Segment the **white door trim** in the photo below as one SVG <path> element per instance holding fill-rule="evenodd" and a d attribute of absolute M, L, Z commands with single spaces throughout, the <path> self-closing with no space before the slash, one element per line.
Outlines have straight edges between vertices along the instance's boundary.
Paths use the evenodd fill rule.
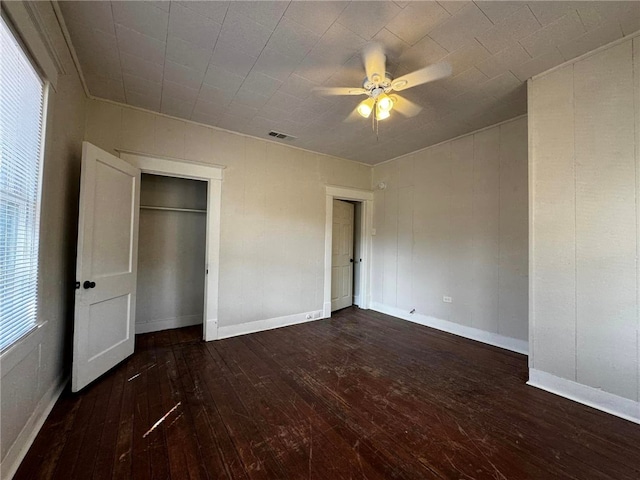
<path fill-rule="evenodd" d="M 360 266 L 360 277 L 359 281 L 361 300 L 360 308 L 369 309 L 371 297 L 370 286 L 370 276 L 371 248 L 372 244 L 371 237 L 371 229 L 373 222 L 373 191 L 330 185 L 326 185 L 326 206 L 325 239 L 324 284 L 323 318 L 331 318 L 331 281 L 332 247 L 333 207 L 333 200 L 347 200 L 361 202 L 362 206 L 361 225 L 361 254 L 362 262 Z"/>
<path fill-rule="evenodd" d="M 137 167 L 144 173 L 207 181 L 208 185 L 206 224 L 206 266 L 208 273 L 205 279 L 205 297 L 203 331 L 203 337 L 205 341 L 217 340 L 218 336 L 218 305 L 220 250 L 221 191 L 224 166 L 215 166 L 175 159 L 162 158 L 142 154 L 120 151 L 120 157 L 131 164 Z"/>

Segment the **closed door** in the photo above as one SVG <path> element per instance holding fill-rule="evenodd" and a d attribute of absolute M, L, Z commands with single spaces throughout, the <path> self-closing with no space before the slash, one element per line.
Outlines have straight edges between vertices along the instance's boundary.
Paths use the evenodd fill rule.
<path fill-rule="evenodd" d="M 332 248 L 331 305 L 331 310 L 333 311 L 351 306 L 353 302 L 353 249 L 354 227 L 354 205 L 348 202 L 337 200 L 333 200 L 333 209 Z"/>
<path fill-rule="evenodd" d="M 133 353 L 137 262 L 140 170 L 120 159 L 84 141 L 81 178 L 77 265 L 74 331 L 72 374 L 72 391 L 78 391 Z"/>

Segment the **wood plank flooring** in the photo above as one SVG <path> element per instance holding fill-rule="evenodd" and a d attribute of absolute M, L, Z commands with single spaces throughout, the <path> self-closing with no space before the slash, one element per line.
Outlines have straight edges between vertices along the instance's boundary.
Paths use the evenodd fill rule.
<path fill-rule="evenodd" d="M 141 335 L 136 338 L 136 354 L 78 394 L 63 393 L 14 478 L 18 479 L 355 479 L 640 479 L 640 426 L 528 386 L 526 357 L 376 313 L 351 308 L 338 312 L 330 319 L 209 343 L 201 342 L 198 327 Z"/>

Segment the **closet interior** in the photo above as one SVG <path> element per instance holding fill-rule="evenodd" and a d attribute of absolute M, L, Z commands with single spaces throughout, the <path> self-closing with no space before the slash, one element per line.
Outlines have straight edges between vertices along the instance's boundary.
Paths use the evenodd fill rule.
<path fill-rule="evenodd" d="M 199 324 L 203 322 L 206 263 L 206 228 L 207 182 L 196 180 L 149 174 L 142 174 L 140 196 L 140 207 L 136 317 L 136 333 L 144 333 Z"/>

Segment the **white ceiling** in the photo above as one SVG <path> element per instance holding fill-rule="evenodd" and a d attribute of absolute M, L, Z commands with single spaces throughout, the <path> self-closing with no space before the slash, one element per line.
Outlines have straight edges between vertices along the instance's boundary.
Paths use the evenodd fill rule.
<path fill-rule="evenodd" d="M 99 97 L 267 139 L 271 129 L 298 137 L 284 142 L 311 150 L 374 164 L 525 113 L 527 78 L 640 29 L 640 2 L 536 2 L 482 1 L 406 2 L 377 1 L 330 2 L 318 1 L 198 2 L 81 1 L 59 2 L 90 92 Z M 317 85 L 360 87 L 364 76 L 360 55 L 361 48 L 374 39 L 387 48 L 387 70 L 395 77 L 440 60 L 451 62 L 453 77 L 404 91 L 402 95 L 425 107 L 418 116 L 407 119 L 393 111 L 391 118 L 380 122 L 378 140 L 369 120 L 342 122 L 363 97 L 323 97 L 312 91 Z"/>

